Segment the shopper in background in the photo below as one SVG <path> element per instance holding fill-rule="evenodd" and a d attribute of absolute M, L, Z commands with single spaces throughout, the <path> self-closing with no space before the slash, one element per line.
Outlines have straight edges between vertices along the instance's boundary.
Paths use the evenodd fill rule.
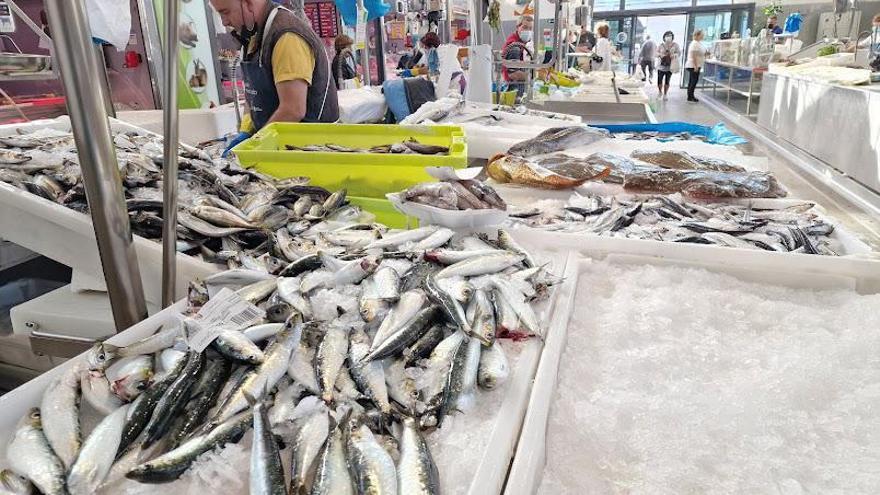
<path fill-rule="evenodd" d="M 687 100 L 690 102 L 698 102 L 694 95 L 695 89 L 698 83 L 704 61 L 709 52 L 703 44 L 704 35 L 702 30 L 696 30 L 693 35 L 693 40 L 689 45 L 685 67 L 689 75 L 688 83 Z"/>
<path fill-rule="evenodd" d="M 672 73 L 680 71 L 680 63 L 678 62 L 681 56 L 681 50 L 678 44 L 674 40 L 674 34 L 671 30 L 664 33 L 662 42 L 658 48 L 658 53 L 659 63 L 657 71 L 658 75 L 658 89 L 662 98 L 667 99 Z"/>
<path fill-rule="evenodd" d="M 432 76 L 439 73 L 439 57 L 437 50 L 441 43 L 438 35 L 434 32 L 429 32 L 423 36 L 420 41 L 424 55 L 422 58 L 421 66 L 427 66 L 428 74 Z"/>
<path fill-rule="evenodd" d="M 642 69 L 643 75 L 642 81 L 645 81 L 646 76 L 649 82 L 652 82 L 654 73 L 654 62 L 656 51 L 656 44 L 651 38 L 650 34 L 645 33 L 645 42 L 642 44 L 639 56 L 639 64 Z"/>
<path fill-rule="evenodd" d="M 778 24 L 778 19 L 776 15 L 773 15 L 768 18 L 767 25 L 767 29 L 775 35 L 783 34 L 783 30 Z"/>
<path fill-rule="evenodd" d="M 352 50 L 353 40 L 347 35 L 341 34 L 334 40 L 335 55 L 331 64 L 333 73 L 337 88 L 343 88 L 344 81 L 357 78 L 356 63 Z"/>
<path fill-rule="evenodd" d="M 592 62 L 592 71 L 610 71 L 613 48 L 609 38 L 610 27 L 606 24 L 602 23 L 597 26 L 596 31 L 598 37 L 593 51 L 595 56 L 596 55 L 601 58 L 601 62 L 595 59 Z"/>
<path fill-rule="evenodd" d="M 527 53 L 531 57 L 531 52 L 527 45 L 533 40 L 533 17 L 524 15 L 522 16 L 517 24 L 516 29 L 506 40 L 502 50 L 502 58 L 506 60 L 525 61 Z M 509 69 L 502 66 L 502 77 L 512 86 L 518 86 L 522 87 L 524 82 L 528 79 L 528 73 L 523 69 Z"/>
<path fill-rule="evenodd" d="M 315 33 L 308 22 L 287 9 L 268 0 L 209 0 L 225 25 L 240 43 L 244 54 L 241 63 L 248 113 L 243 119 L 239 134 L 231 140 L 223 155 L 267 124 L 273 122 L 335 122 L 339 117 L 337 89 L 323 42 Z"/>

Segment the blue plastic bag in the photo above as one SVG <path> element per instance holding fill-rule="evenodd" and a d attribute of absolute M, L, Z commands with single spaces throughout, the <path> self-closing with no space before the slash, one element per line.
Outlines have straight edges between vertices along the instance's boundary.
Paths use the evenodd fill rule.
<path fill-rule="evenodd" d="M 801 14 L 798 12 L 794 12 L 787 17 L 784 28 L 784 32 L 789 33 L 796 33 L 800 31 L 803 21 Z"/>
<path fill-rule="evenodd" d="M 355 0 L 335 0 L 335 3 L 345 25 L 352 27 L 357 25 L 357 5 Z M 364 0 L 364 6 L 368 13 L 368 21 L 384 16 L 390 10 L 390 6 L 384 3 L 383 0 Z"/>

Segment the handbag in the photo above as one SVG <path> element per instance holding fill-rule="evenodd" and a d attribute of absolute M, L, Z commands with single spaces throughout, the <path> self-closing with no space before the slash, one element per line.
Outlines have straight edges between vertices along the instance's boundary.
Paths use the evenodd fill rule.
<path fill-rule="evenodd" d="M 660 65 L 666 67 L 670 67 L 672 62 L 672 57 L 669 53 L 660 58 Z"/>
<path fill-rule="evenodd" d="M 680 60 L 678 57 L 672 59 L 670 66 L 670 71 L 673 73 L 679 73 L 681 69 L 681 65 Z"/>

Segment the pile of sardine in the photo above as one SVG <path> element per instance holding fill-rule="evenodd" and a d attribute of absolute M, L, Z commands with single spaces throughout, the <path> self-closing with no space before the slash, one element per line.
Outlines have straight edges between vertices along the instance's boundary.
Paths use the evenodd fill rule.
<path fill-rule="evenodd" d="M 836 256 L 839 248 L 831 238 L 835 227 L 821 217 L 814 203 L 806 202 L 782 208 L 767 209 L 746 205 L 723 203 L 704 204 L 686 201 L 681 195 L 668 195 L 625 200 L 620 200 L 613 196 L 574 196 L 568 201 L 546 200 L 530 206 L 509 211 L 511 224 L 553 231 L 674 242 L 706 244 L 737 248 Z"/>
<path fill-rule="evenodd" d="M 331 143 L 299 146 L 288 144 L 284 145 L 284 149 L 290 151 L 321 152 L 354 153 L 402 154 L 441 155 L 449 155 L 449 148 L 445 146 L 424 144 L 413 138 L 410 138 L 401 142 L 375 146 L 368 148 L 355 148 Z"/>
<path fill-rule="evenodd" d="M 497 209 L 506 210 L 506 204 L 492 187 L 478 180 L 453 180 L 449 179 L 438 182 L 418 184 L 399 193 L 402 200 L 436 207 L 447 210 Z"/>
<path fill-rule="evenodd" d="M 440 493 L 438 472 L 425 437 L 440 433 L 445 416 L 469 411 L 478 390 L 500 387 L 510 372 L 499 338 L 541 336 L 543 331 L 530 303 L 546 297 L 552 285 L 559 282 L 502 230 L 496 240 L 478 237 L 455 238 L 449 229 L 428 227 L 392 233 L 377 229 L 349 230 L 329 237 L 340 249 L 336 257 L 324 252 L 306 255 L 269 273 L 238 268 L 191 283 L 185 314 L 147 338 L 123 347 L 98 343 L 83 359 L 68 367 L 45 391 L 40 406 L 31 410 L 21 421 L 8 448 L 6 479 L 27 480 L 45 494 L 124 493 L 126 484 L 171 482 L 187 472 L 200 455 L 237 441 L 252 427 L 250 494 Z M 104 418 L 86 436 L 81 425 L 80 398 Z"/>
<path fill-rule="evenodd" d="M 287 247 L 299 234 L 318 224 L 332 222 L 337 225 L 359 218 L 360 212 L 356 207 L 346 206 L 344 190 L 334 195 L 322 188 L 307 185 L 307 179 L 297 178 L 278 180 L 241 167 L 234 160 L 216 159 L 204 151 L 181 147 L 179 181 L 178 252 L 200 256 L 207 261 L 229 264 L 238 262 L 234 253 L 244 253 L 254 258 L 271 252 L 282 259 L 291 252 Z M 88 208 L 73 136 L 67 132 L 45 129 L 31 133 L 0 138 L 0 180 L 80 212 L 87 213 Z M 162 233 L 162 142 L 160 138 L 132 133 L 116 133 L 114 138 L 132 231 L 145 238 L 160 241 Z"/>

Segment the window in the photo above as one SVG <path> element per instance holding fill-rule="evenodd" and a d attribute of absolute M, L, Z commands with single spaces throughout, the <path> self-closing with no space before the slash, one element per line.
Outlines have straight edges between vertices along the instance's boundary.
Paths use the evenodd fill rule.
<path fill-rule="evenodd" d="M 653 9 L 675 7 L 688 7 L 692 6 L 692 0 L 626 0 L 625 7 L 628 10 Z"/>
<path fill-rule="evenodd" d="M 595 0 L 594 7 L 594 12 L 598 12 L 617 11 L 621 10 L 621 0 Z"/>
<path fill-rule="evenodd" d="M 729 5 L 734 2 L 731 0 L 697 0 L 696 2 L 697 6 L 718 5 Z"/>

